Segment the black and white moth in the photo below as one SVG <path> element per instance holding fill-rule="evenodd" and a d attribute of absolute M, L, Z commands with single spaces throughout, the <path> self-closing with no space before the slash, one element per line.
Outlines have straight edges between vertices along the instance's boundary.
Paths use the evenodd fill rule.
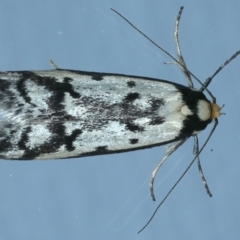
<path fill-rule="evenodd" d="M 205 90 L 212 96 L 207 87 L 215 75 L 227 64 L 240 53 L 239 50 L 217 70 L 202 86 L 199 90 L 194 89 L 191 78 L 191 74 L 187 69 L 179 47 L 177 33 L 175 37 L 178 53 L 178 60 L 172 57 L 174 61 L 183 71 L 188 80 L 188 87 L 165 80 L 119 74 L 103 73 L 60 69 L 56 67 L 54 70 L 38 71 L 16 71 L 0 72 L 0 158 L 5 159 L 18 160 L 70 158 L 122 152 L 153 147 L 169 143 L 173 143 L 168 149 L 163 159 L 154 171 L 151 183 L 151 193 L 154 200 L 153 187 L 153 182 L 155 174 L 165 159 L 190 137 L 194 135 L 195 143 L 195 157 L 193 161 L 197 158 L 205 145 L 199 151 L 196 134 L 205 129 L 209 123 L 220 115 L 221 108 L 216 104 L 214 98 L 212 102 L 207 99 L 203 92 Z M 178 30 L 178 26 L 182 10 L 181 8 L 176 21 L 176 33 Z M 215 120 L 215 128 L 218 120 Z"/>
<path fill-rule="evenodd" d="M 0 101 L 2 120 L 1 119 L 0 158 L 21 160 L 34 159 L 52 159 L 96 155 L 127 151 L 151 147 L 168 143 L 188 137 L 204 129 L 219 113 L 217 105 L 209 102 L 203 93 L 178 84 L 162 80 L 149 78 L 114 74 L 55 69 L 47 71 L 34 71 L 0 72 Z"/>

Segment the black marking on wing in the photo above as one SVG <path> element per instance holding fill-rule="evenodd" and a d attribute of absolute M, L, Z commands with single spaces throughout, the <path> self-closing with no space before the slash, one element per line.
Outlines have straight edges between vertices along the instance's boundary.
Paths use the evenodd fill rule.
<path fill-rule="evenodd" d="M 25 100 L 28 103 L 34 106 L 36 106 L 35 105 L 31 103 L 31 99 L 30 98 L 27 94 L 27 90 L 25 86 L 25 81 L 29 80 L 33 81 L 37 85 L 45 87 L 52 94 L 47 101 L 49 108 L 53 110 L 55 116 L 59 116 L 63 114 L 64 108 L 63 101 L 64 103 L 64 96 L 67 91 L 71 96 L 71 97 L 76 99 L 80 98 L 80 94 L 77 92 L 75 92 L 71 84 L 69 83 L 73 80 L 71 78 L 65 77 L 63 82 L 58 82 L 56 81 L 57 79 L 53 77 L 47 77 L 49 76 L 42 77 L 32 72 L 24 71 L 22 72 L 18 72 L 22 74 L 21 76 L 21 80 L 19 80 L 17 84 L 17 88 L 21 95 Z"/>
<path fill-rule="evenodd" d="M 93 80 L 100 81 L 104 79 L 105 74 L 99 73 L 93 73 L 92 72 L 91 77 Z"/>
<path fill-rule="evenodd" d="M 2 151 L 3 152 L 7 150 L 8 149 L 12 149 L 11 138 L 11 134 L 13 134 L 17 131 L 15 130 L 10 130 L 10 134 L 8 135 L 7 136 L 4 132 L 5 129 L 10 129 L 12 128 L 12 124 L 7 123 L 5 124 L 1 124 L 0 133 L 2 139 L 0 141 L 0 156 Z"/>
<path fill-rule="evenodd" d="M 65 136 L 64 139 L 65 137 L 65 142 L 66 148 L 68 151 L 72 151 L 75 150 L 75 146 L 74 148 L 73 143 L 75 141 L 78 136 L 82 134 L 82 130 L 78 129 L 75 129 L 70 136 Z"/>
<path fill-rule="evenodd" d="M 103 154 L 108 152 L 108 150 L 107 146 L 100 146 L 95 148 L 97 149 L 95 150 L 96 154 Z"/>
<path fill-rule="evenodd" d="M 149 123 L 149 125 L 159 125 L 163 123 L 164 123 L 165 120 L 164 117 L 158 116 L 160 117 L 153 117 Z"/>
<path fill-rule="evenodd" d="M 69 77 L 64 77 L 64 81 L 65 83 L 69 83 L 73 81 L 73 79 Z"/>
<path fill-rule="evenodd" d="M 9 109 L 13 109 L 13 111 L 17 114 L 18 114 L 21 108 L 22 104 L 20 104 L 16 99 L 16 94 L 9 89 L 11 88 L 13 83 L 10 81 L 8 81 L 0 79 L 0 109 L 4 111 L 12 111 Z M 1 75 L 0 73 L 0 77 L 1 79 Z"/>
<path fill-rule="evenodd" d="M 22 131 L 21 139 L 19 140 L 18 145 L 19 149 L 24 150 L 28 149 L 26 147 L 26 145 L 29 140 L 28 134 L 31 132 L 31 127 L 27 127 L 24 131 L 23 133 Z"/>
<path fill-rule="evenodd" d="M 76 139 L 82 132 L 79 128 L 73 131 L 71 135 L 67 136 L 66 135 L 65 131 L 65 127 L 63 124 L 59 123 L 54 123 L 56 124 L 50 124 L 48 127 L 52 134 L 52 136 L 50 140 L 45 143 L 42 144 L 32 149 L 29 149 L 26 145 L 30 139 L 29 139 L 28 135 L 31 131 L 31 127 L 27 127 L 25 131 L 24 131 L 18 144 L 18 146 L 20 150 L 24 150 L 24 155 L 21 157 L 24 159 L 33 159 L 43 154 L 47 154 L 57 152 L 59 148 L 64 144 L 67 150 L 67 151 L 71 151 L 75 150 L 73 143 Z"/>
<path fill-rule="evenodd" d="M 34 106 L 36 105 L 31 103 L 31 99 L 28 95 L 28 92 L 26 88 L 24 83 L 25 83 L 26 78 L 23 78 L 17 82 L 17 86 L 16 87 L 19 93 L 20 93 L 20 97 L 21 95 L 27 104 L 28 103 Z"/>
<path fill-rule="evenodd" d="M 164 99 L 154 98 L 152 98 L 151 101 L 151 110 L 152 112 L 157 111 L 159 110 L 161 106 L 165 104 L 165 103 Z"/>
<path fill-rule="evenodd" d="M 8 81 L 0 79 L 0 91 L 1 93 L 5 93 L 9 91 L 8 90 L 11 85 L 11 81 Z"/>
<path fill-rule="evenodd" d="M 129 139 L 130 144 L 134 145 L 134 144 L 138 143 L 139 140 L 137 139 Z"/>
<path fill-rule="evenodd" d="M 128 81 L 127 83 L 128 87 L 132 88 L 136 86 L 136 85 L 135 81 Z"/>
<path fill-rule="evenodd" d="M 64 136 L 65 132 L 65 127 L 61 124 L 55 124 L 51 126 L 48 126 L 52 133 L 53 133 L 51 139 L 48 141 L 32 149 L 30 149 L 25 145 L 29 139 L 28 139 L 27 135 L 30 131 L 32 129 L 27 128 L 25 132 L 22 135 L 22 137 L 18 144 L 20 150 L 24 150 L 24 155 L 23 153 L 22 159 L 28 160 L 36 158 L 41 155 L 44 154 L 52 153 L 56 152 L 59 148 L 64 142 L 64 138 L 59 138 L 59 133 L 60 135 L 60 136 Z"/>
<path fill-rule="evenodd" d="M 140 94 L 136 92 L 132 93 L 129 93 L 125 96 L 124 101 L 131 102 L 135 101 L 135 100 L 140 98 Z"/>
<path fill-rule="evenodd" d="M 142 127 L 136 124 L 129 122 L 127 123 L 125 128 L 130 131 L 133 132 L 140 132 L 144 131 L 144 127 Z"/>

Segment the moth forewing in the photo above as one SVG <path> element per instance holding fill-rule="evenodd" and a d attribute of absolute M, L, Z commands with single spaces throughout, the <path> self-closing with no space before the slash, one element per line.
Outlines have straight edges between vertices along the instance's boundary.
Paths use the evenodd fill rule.
<path fill-rule="evenodd" d="M 205 111 L 209 110 L 209 104 L 204 94 L 181 85 L 167 81 L 158 79 L 117 74 L 101 73 L 57 69 L 48 71 L 31 71 L 5 72 L 0 74 L 0 98 L 4 101 L 0 103 L 3 122 L 8 122 L 1 129 L 0 155 L 3 159 L 44 159 L 65 158 L 112 153 L 147 148 L 164 144 L 188 137 L 197 131 L 204 129 L 211 120 L 205 116 L 204 121 L 198 109 L 205 103 Z"/>

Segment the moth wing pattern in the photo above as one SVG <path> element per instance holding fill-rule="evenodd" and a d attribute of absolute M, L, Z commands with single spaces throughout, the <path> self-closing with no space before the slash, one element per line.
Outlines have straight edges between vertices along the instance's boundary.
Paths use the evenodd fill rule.
<path fill-rule="evenodd" d="M 195 126 L 188 127 L 187 131 L 183 131 L 186 124 L 187 118 L 181 111 L 183 105 L 186 105 L 183 95 L 192 98 L 197 92 L 181 85 L 162 80 L 115 74 L 88 72 L 69 70 L 56 69 L 47 71 L 0 72 L 0 106 L 2 118 L 0 128 L 1 133 L 0 142 L 0 157 L 7 159 L 43 159 L 66 158 L 102 154 L 132 150 L 165 144 L 193 134 Z M 206 99 L 204 95 L 200 94 L 202 99 Z M 200 128 L 206 128 L 205 124 Z"/>

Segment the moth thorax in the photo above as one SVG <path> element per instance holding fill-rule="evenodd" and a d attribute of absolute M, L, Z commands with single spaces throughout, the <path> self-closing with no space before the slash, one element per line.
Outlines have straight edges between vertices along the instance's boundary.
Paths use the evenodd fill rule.
<path fill-rule="evenodd" d="M 221 114 L 220 110 L 221 112 L 221 106 L 220 108 L 217 104 L 213 103 L 210 103 L 211 107 L 211 118 L 213 119 L 219 117 Z"/>
<path fill-rule="evenodd" d="M 181 111 L 181 113 L 185 116 L 193 115 L 193 113 L 189 108 L 187 105 L 183 105 L 185 106 L 182 106 Z"/>
<path fill-rule="evenodd" d="M 197 114 L 199 119 L 203 121 L 206 121 L 212 118 L 212 112 L 211 103 L 207 102 L 209 101 L 203 100 L 199 100 L 197 104 Z"/>

